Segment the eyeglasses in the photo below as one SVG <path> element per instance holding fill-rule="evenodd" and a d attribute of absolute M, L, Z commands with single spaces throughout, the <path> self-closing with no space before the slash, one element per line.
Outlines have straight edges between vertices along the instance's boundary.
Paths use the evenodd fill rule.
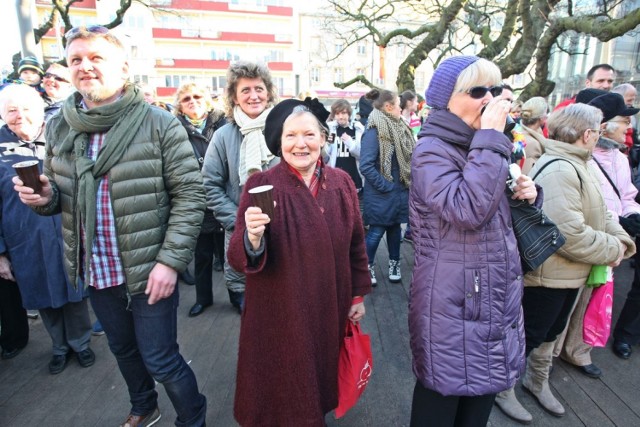
<path fill-rule="evenodd" d="M 476 86 L 467 90 L 466 93 L 470 95 L 474 99 L 481 99 L 485 97 L 488 91 L 493 97 L 497 97 L 501 95 L 503 90 L 503 86 L 493 86 L 489 87 L 481 86 Z"/>
<path fill-rule="evenodd" d="M 180 99 L 180 103 L 187 103 L 191 101 L 193 97 L 193 100 L 198 101 L 202 99 L 203 97 L 202 95 L 198 95 L 194 94 L 195 95 L 187 96 L 181 100 Z"/>
<path fill-rule="evenodd" d="M 602 136 L 604 132 L 602 129 L 587 129 L 587 131 L 591 131 L 597 133 L 598 136 Z"/>
<path fill-rule="evenodd" d="M 83 26 L 75 27 L 71 29 L 65 33 L 64 38 L 68 40 L 69 38 L 74 36 L 82 30 L 90 33 L 99 34 L 109 34 L 109 29 L 103 26 L 97 25 L 86 27 Z"/>
<path fill-rule="evenodd" d="M 69 83 L 69 81 L 55 74 L 47 72 L 47 73 L 44 74 L 43 78 L 46 79 L 53 79 L 59 82 Z"/>

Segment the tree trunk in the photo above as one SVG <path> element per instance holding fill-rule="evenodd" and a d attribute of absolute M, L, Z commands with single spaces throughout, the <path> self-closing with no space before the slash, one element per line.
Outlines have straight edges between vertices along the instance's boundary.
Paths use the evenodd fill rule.
<path fill-rule="evenodd" d="M 35 14 L 35 5 L 32 0 L 15 0 L 17 13 L 21 44 L 21 49 L 22 57 L 31 56 L 35 56 L 42 64 L 42 54 L 36 48 L 36 43 L 34 35 L 34 30 L 32 18 Z"/>

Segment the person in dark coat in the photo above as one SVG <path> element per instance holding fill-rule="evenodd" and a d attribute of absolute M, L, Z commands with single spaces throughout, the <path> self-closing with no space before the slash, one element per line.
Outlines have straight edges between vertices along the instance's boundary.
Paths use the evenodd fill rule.
<path fill-rule="evenodd" d="M 411 158 L 416 142 L 411 130 L 402 118 L 399 98 L 397 94 L 391 91 L 374 89 L 367 94 L 367 98 L 372 99 L 374 108 L 368 119 L 368 128 L 363 135 L 361 147 L 360 170 L 366 181 L 363 192 L 364 222 L 370 226 L 366 236 L 366 245 L 372 285 L 376 286 L 375 257 L 381 239 L 386 232 L 389 255 L 389 281 L 394 282 L 401 282 L 400 256 L 401 224 L 408 222 L 408 197 L 411 178 L 410 174 Z"/>
<path fill-rule="evenodd" d="M 252 175 L 248 180 L 241 198 L 235 229 L 227 253 L 228 260 L 235 269 L 246 274 L 245 308 L 242 314 L 234 414 L 241 426 L 325 426 L 324 415 L 338 406 L 338 357 L 347 321 L 357 322 L 365 315 L 363 296 L 371 291 L 364 242 L 364 231 L 360 215 L 356 190 L 350 176 L 343 171 L 324 165 L 320 154 L 329 133 L 324 124 L 328 113 L 318 101 L 308 98 L 304 101 L 286 100 L 275 107 L 266 119 L 265 137 L 269 150 L 283 160 L 271 170 Z M 274 213 L 272 218 L 252 204 L 248 190 L 267 184 L 273 185 Z"/>
<path fill-rule="evenodd" d="M 60 215 L 43 217 L 39 215 L 20 201 L 18 194 L 13 188 L 12 178 L 16 175 L 13 164 L 28 160 L 38 160 L 38 147 L 31 142 L 42 132 L 44 117 L 43 101 L 32 89 L 22 85 L 10 85 L 0 92 L 0 113 L 7 123 L 5 127 L 12 133 L 1 131 L 1 135 L 20 135 L 21 139 L 0 139 L 2 143 L 15 143 L 14 147 L 6 146 L 0 159 L 0 252 L 9 263 L 22 297 L 22 305 L 27 309 L 38 309 L 44 325 L 52 340 L 52 357 L 48 366 L 51 374 L 58 374 L 64 370 L 70 357 L 75 353 L 81 366 L 86 367 L 92 366 L 96 358 L 90 347 L 91 326 L 86 295 L 81 287 L 72 287 L 64 270 Z"/>
<path fill-rule="evenodd" d="M 432 110 L 419 135 L 420 139 L 413 157 L 409 209 L 415 252 L 415 258 L 409 305 L 409 327 L 414 373 L 417 378 L 412 402 L 411 426 L 486 425 L 497 393 L 511 388 L 523 372 L 525 349 L 521 301 L 523 293 L 522 270 L 515 236 L 512 229 L 509 203 L 506 188 L 512 144 L 503 132 L 511 103 L 499 97 L 501 77 L 498 67 L 489 61 L 473 56 L 456 56 L 445 60 L 438 66 L 426 92 Z M 537 192 L 532 180 L 522 174 L 514 189 L 514 197 L 536 202 Z"/>
<path fill-rule="evenodd" d="M 215 132 L 226 123 L 224 112 L 215 109 L 209 92 L 195 83 L 185 83 L 176 91 L 174 113 L 186 130 L 199 166 L 202 170 L 205 154 Z M 189 311 L 189 317 L 199 316 L 205 308 L 213 304 L 213 285 L 212 276 L 213 270 L 222 271 L 222 263 L 224 259 L 224 230 L 219 222 L 215 218 L 212 210 L 206 209 L 205 214 L 194 252 L 195 266 L 196 301 Z"/>

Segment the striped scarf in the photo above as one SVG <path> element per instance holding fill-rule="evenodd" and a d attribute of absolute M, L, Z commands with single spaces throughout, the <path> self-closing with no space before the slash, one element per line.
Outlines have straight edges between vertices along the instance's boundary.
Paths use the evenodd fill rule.
<path fill-rule="evenodd" d="M 381 110 L 374 109 L 370 115 L 368 121 L 368 127 L 377 129 L 380 151 L 380 172 L 384 178 L 393 183 L 393 178 L 391 174 L 393 153 L 395 153 L 399 166 L 401 183 L 408 188 L 411 182 L 411 158 L 416 142 L 411 130 L 401 117 L 395 117 Z"/>
<path fill-rule="evenodd" d="M 321 157 L 317 162 L 315 171 L 311 178 L 310 183 L 308 187 L 310 191 L 314 198 L 316 198 L 318 193 L 319 187 L 320 179 L 322 175 L 323 166 Z M 287 164 L 288 168 L 303 182 L 305 181 L 299 171 L 292 167 L 291 165 Z"/>

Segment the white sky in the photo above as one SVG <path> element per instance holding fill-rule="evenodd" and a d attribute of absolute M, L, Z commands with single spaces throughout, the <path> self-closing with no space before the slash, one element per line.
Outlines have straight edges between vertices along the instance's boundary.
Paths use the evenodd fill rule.
<path fill-rule="evenodd" d="M 16 11 L 15 0 L 2 0 L 10 3 L 8 8 L 3 8 L 2 13 L 0 13 L 0 27 L 2 30 L 2 43 L 0 43 L 0 69 L 4 69 L 6 67 L 11 65 L 11 59 L 12 55 L 20 51 L 20 40 L 18 30 Z"/>

